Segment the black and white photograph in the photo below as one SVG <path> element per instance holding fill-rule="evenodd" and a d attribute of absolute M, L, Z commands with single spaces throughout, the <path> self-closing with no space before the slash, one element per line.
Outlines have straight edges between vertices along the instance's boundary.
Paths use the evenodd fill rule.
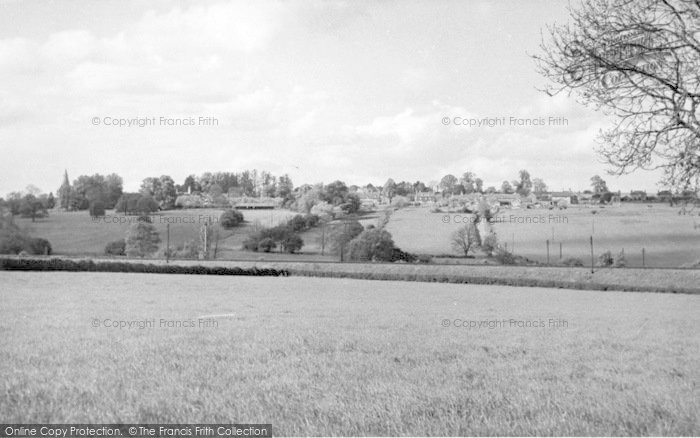
<path fill-rule="evenodd" d="M 96 437 L 635 436 L 700 436 L 700 0 L 0 0 L 0 437 Z"/>

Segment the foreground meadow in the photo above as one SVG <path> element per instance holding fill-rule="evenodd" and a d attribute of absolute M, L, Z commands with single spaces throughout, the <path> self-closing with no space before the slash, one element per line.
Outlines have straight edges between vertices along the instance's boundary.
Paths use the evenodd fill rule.
<path fill-rule="evenodd" d="M 33 273 L 0 271 L 0 412 L 4 422 L 126 422 L 163 423 L 208 422 L 272 423 L 276 435 L 551 435 L 699 435 L 700 377 L 699 296 L 692 295 L 602 292 L 312 278 L 261 278 L 99 273 Z M 508 320 L 500 327 L 467 328 L 471 320 Z M 543 321 L 544 328 L 511 326 L 510 321 Z M 194 327 L 174 327 L 176 321 L 193 321 Z"/>

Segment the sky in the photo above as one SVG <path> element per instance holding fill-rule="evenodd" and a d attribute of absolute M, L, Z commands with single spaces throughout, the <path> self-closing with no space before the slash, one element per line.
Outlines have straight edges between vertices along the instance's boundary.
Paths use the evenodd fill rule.
<path fill-rule="evenodd" d="M 659 173 L 644 171 L 621 177 L 606 174 L 607 167 L 595 151 L 597 133 L 613 121 L 566 95 L 550 97 L 539 91 L 547 83 L 536 71 L 531 55 L 537 52 L 544 25 L 567 22 L 566 2 L 553 0 L 453 1 L 221 1 L 26 1 L 0 0 L 0 196 L 33 184 L 45 192 L 56 191 L 66 169 L 71 180 L 82 174 L 120 174 L 128 191 L 136 191 L 144 178 L 167 174 L 180 184 L 188 174 L 255 169 L 290 175 L 295 185 L 342 180 L 349 184 L 382 184 L 390 177 L 397 181 L 438 181 L 443 175 L 473 172 L 490 186 L 500 187 L 502 181 L 516 179 L 521 168 L 544 180 L 551 190 L 587 189 L 594 174 L 602 175 L 611 190 L 658 190 Z"/>

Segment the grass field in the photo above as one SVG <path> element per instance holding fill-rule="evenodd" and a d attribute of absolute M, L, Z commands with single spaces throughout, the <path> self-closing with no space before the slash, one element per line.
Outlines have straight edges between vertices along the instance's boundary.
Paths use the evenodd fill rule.
<path fill-rule="evenodd" d="M 133 216 L 127 217 L 109 212 L 105 218 L 95 221 L 89 216 L 87 211 L 73 212 L 52 211 L 48 217 L 32 223 L 30 219 L 17 218 L 16 222 L 20 227 L 28 228 L 33 235 L 44 237 L 50 241 L 54 254 L 67 255 L 103 255 L 105 246 L 109 242 L 124 238 L 137 217 Z M 257 222 L 264 226 L 275 226 L 297 213 L 287 210 L 243 210 L 245 224 L 230 231 L 222 230 L 217 224 L 223 209 L 191 209 L 189 210 L 172 210 L 152 214 L 151 219 L 160 235 L 162 242 L 161 246 L 165 246 L 167 224 L 170 224 L 171 247 L 176 247 L 186 241 L 199 239 L 201 226 L 210 220 L 220 234 L 219 248 L 223 253 L 233 250 L 240 250 L 242 242 L 253 225 Z"/>
<path fill-rule="evenodd" d="M 699 296 L 581 291 L 309 278 L 244 278 L 138 274 L 0 272 L 0 411 L 5 422 L 251 422 L 272 423 L 276 435 L 700 435 L 700 375 Z M 566 320 L 567 327 L 525 327 L 465 328 L 461 320 L 504 320 L 511 321 Z M 198 328 L 159 328 L 161 319 L 172 321 L 200 318 L 211 326 Z M 106 321 L 154 321 L 154 328 L 113 328 Z"/>
<path fill-rule="evenodd" d="M 678 209 L 656 204 L 652 208 L 642 205 L 626 205 L 616 208 L 597 209 L 594 216 L 589 208 L 570 208 L 566 210 L 504 210 L 499 213 L 495 228 L 501 241 L 517 254 L 542 262 L 546 262 L 546 241 L 550 239 L 550 262 L 559 261 L 560 242 L 563 257 L 578 257 L 586 263 L 590 260 L 589 236 L 593 235 L 595 257 L 608 249 L 615 255 L 624 248 L 628 266 L 642 266 L 642 247 L 645 251 L 645 265 L 652 267 L 677 267 L 700 261 L 700 216 L 678 216 Z M 86 212 L 56 212 L 34 223 L 27 219 L 17 219 L 18 224 L 29 229 L 32 234 L 46 238 L 51 242 L 54 253 L 60 255 L 102 255 L 107 243 L 125 237 L 130 224 L 118 221 L 124 216 L 108 216 L 105 220 L 94 222 Z M 387 227 L 399 247 L 410 252 L 436 255 L 455 254 L 450 245 L 450 235 L 466 221 L 469 215 L 450 213 L 432 213 L 426 208 L 409 208 L 394 211 Z M 239 260 L 261 257 L 271 260 L 297 260 L 329 261 L 338 258 L 321 253 L 320 241 L 323 230 L 319 227 L 301 234 L 305 244 L 301 251 L 303 255 L 257 254 L 241 251 L 242 243 L 256 222 L 264 226 L 274 226 L 288 219 L 296 213 L 289 210 L 243 210 L 246 222 L 241 226 L 230 231 L 215 227 L 219 237 L 217 259 Z M 151 217 L 165 245 L 166 224 L 171 222 L 171 247 L 176 247 L 188 240 L 199 239 L 201 225 L 209 218 L 216 222 L 222 210 L 209 209 L 163 211 Z M 363 225 L 377 224 L 380 212 L 362 216 Z M 334 224 L 326 226 L 325 233 L 330 234 Z M 545 223 L 532 223 L 540 219 Z"/>
<path fill-rule="evenodd" d="M 643 204 L 597 209 L 572 207 L 564 210 L 528 209 L 501 210 L 496 217 L 495 228 L 500 240 L 516 253 L 538 261 L 547 261 L 546 241 L 550 239 L 550 261 L 559 260 L 559 243 L 562 242 L 562 257 L 578 257 L 585 261 L 590 259 L 590 236 L 594 237 L 594 252 L 596 256 L 609 249 L 615 255 L 624 248 L 628 266 L 642 266 L 642 248 L 645 248 L 645 266 L 664 267 L 677 267 L 700 260 L 700 216 L 678 216 L 678 208 L 657 204 L 650 208 Z M 406 208 L 395 212 L 387 228 L 392 234 L 397 245 L 407 251 L 441 254 L 451 254 L 450 235 L 463 224 L 468 215 L 449 213 L 432 213 L 426 208 Z"/>

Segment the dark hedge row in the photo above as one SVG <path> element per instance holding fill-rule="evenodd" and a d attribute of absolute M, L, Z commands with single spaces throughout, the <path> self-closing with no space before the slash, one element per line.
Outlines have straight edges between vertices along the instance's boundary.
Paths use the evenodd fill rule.
<path fill-rule="evenodd" d="M 41 271 L 111 272 L 146 273 L 171 274 L 214 275 L 274 276 L 289 276 L 288 272 L 284 270 L 251 268 L 250 269 L 218 267 L 168 265 L 162 265 L 121 262 L 95 262 L 91 260 L 81 260 L 77 261 L 62 259 L 34 259 L 0 258 L 0 270 Z"/>

